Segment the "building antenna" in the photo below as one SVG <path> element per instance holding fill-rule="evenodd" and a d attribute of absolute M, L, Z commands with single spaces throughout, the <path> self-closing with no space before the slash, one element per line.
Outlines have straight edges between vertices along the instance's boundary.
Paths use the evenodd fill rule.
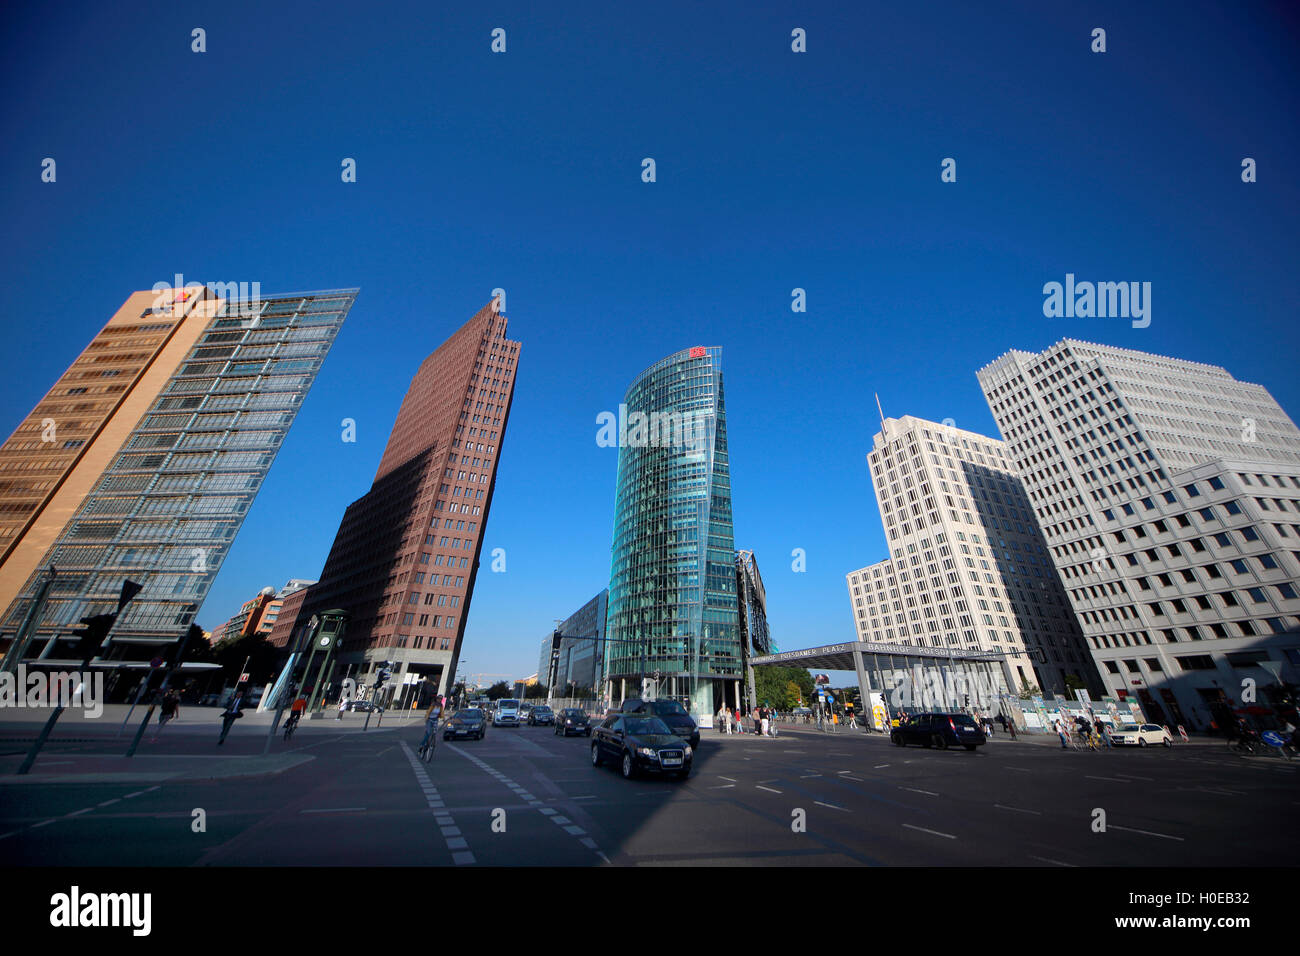
<path fill-rule="evenodd" d="M 875 393 L 875 397 L 882 424 L 882 430 L 885 423 L 885 419 L 879 398 L 878 393 Z"/>

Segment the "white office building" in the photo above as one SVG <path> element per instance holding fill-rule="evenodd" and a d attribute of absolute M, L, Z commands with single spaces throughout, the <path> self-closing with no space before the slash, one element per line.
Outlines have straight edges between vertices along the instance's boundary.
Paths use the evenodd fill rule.
<path fill-rule="evenodd" d="M 1081 633 L 1051 562 L 1023 488 L 1000 440 L 908 416 L 886 419 L 867 458 L 891 557 L 846 575 L 858 640 L 966 652 L 1005 653 L 1013 693 L 1034 685 L 1047 694 L 1066 692 L 1066 676 L 1073 675 L 1099 690 Z"/>
<path fill-rule="evenodd" d="M 1263 704 L 1270 685 L 1300 679 L 1300 594 L 1300 431 L 1263 387 L 1236 381 L 1224 368 L 1065 339 L 1038 354 L 1012 350 L 978 372 L 978 379 L 1021 477 L 1108 693 L 1138 699 L 1150 719 L 1194 729 L 1209 725 L 1209 703 L 1226 695 L 1241 704 L 1244 688 L 1259 687 Z"/>

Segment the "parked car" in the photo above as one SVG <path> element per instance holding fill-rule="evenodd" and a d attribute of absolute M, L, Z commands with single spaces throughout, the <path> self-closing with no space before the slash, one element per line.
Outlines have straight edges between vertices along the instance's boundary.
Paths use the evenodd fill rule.
<path fill-rule="evenodd" d="M 496 702 L 492 717 L 492 726 L 519 726 L 520 722 L 519 711 L 519 701 L 515 699 L 502 699 Z"/>
<path fill-rule="evenodd" d="M 347 709 L 352 711 L 361 712 L 371 712 L 374 708 L 372 702 L 367 700 L 354 700 L 349 702 Z"/>
<path fill-rule="evenodd" d="M 1139 725 L 1132 723 L 1127 723 L 1110 732 L 1109 737 L 1114 746 L 1132 746 L 1145 747 L 1152 744 L 1161 744 L 1166 747 L 1172 747 L 1172 737 L 1162 726 L 1148 723 Z"/>
<path fill-rule="evenodd" d="M 578 708 L 565 708 L 554 722 L 556 735 L 561 734 L 566 737 L 571 733 L 581 733 L 588 737 L 592 736 L 592 729 L 589 716 L 582 710 Z"/>
<path fill-rule="evenodd" d="M 554 726 L 556 722 L 556 718 L 554 713 L 550 707 L 546 705 L 536 705 L 530 709 L 527 719 L 528 724 L 532 726 L 548 725 Z"/>
<path fill-rule="evenodd" d="M 672 733 L 689 742 L 692 748 L 698 748 L 700 739 L 699 728 L 681 704 L 671 699 L 661 699 L 647 700 L 639 698 L 630 698 L 623 701 L 620 712 L 624 714 L 641 714 L 656 716 L 666 724 Z"/>
<path fill-rule="evenodd" d="M 898 746 L 905 746 L 909 743 L 919 743 L 928 748 L 946 749 L 950 746 L 962 746 L 969 751 L 974 751 L 977 747 L 986 743 L 986 736 L 972 716 L 962 713 L 927 713 L 914 716 L 905 724 L 892 728 L 891 741 Z"/>
<path fill-rule="evenodd" d="M 467 708 L 456 712 L 445 724 L 443 730 L 443 736 L 444 740 L 467 738 L 482 740 L 485 735 L 487 723 L 487 718 L 481 709 L 473 708 Z"/>
<path fill-rule="evenodd" d="M 599 767 L 608 759 L 616 763 L 625 779 L 630 779 L 643 772 L 667 775 L 682 781 L 689 776 L 693 758 L 693 748 L 677 734 L 659 717 L 646 714 L 620 713 L 609 717 L 592 733 L 591 758 L 593 767 Z"/>

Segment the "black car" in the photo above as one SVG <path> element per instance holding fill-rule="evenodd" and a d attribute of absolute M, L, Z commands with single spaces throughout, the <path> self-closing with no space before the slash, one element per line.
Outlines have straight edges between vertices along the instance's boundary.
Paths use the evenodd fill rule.
<path fill-rule="evenodd" d="M 928 713 L 914 716 L 906 723 L 891 730 L 891 740 L 895 745 L 905 746 L 910 743 L 919 743 L 928 748 L 946 749 L 951 746 L 962 746 L 971 751 L 986 743 L 986 736 L 972 716 L 962 713 Z"/>
<path fill-rule="evenodd" d="M 458 710 L 445 724 L 443 730 L 444 741 L 458 738 L 470 738 L 482 740 L 486 733 L 487 721 L 483 711 L 476 708 Z"/>
<path fill-rule="evenodd" d="M 529 726 L 546 725 L 554 725 L 556 722 L 555 714 L 549 706 L 545 705 L 537 705 L 532 707 L 528 715 L 527 722 Z"/>
<path fill-rule="evenodd" d="M 609 716 L 593 733 L 591 747 L 592 767 L 599 767 L 606 759 L 613 760 L 619 767 L 625 779 L 630 779 L 642 772 L 665 775 L 682 781 L 689 776 L 693 757 L 693 748 L 672 731 L 661 718 L 648 715 L 619 713 Z"/>
<path fill-rule="evenodd" d="M 571 733 L 581 733 L 588 737 L 592 736 L 592 729 L 588 715 L 582 710 L 578 708 L 565 708 L 554 721 L 555 731 L 557 735 L 561 734 L 566 737 Z"/>
<path fill-rule="evenodd" d="M 656 716 L 664 722 L 673 734 L 689 742 L 693 749 L 698 749 L 700 738 L 699 728 L 681 704 L 671 699 L 663 699 L 647 700 L 639 698 L 631 698 L 623 701 L 620 711 L 625 714 L 640 714 Z"/>

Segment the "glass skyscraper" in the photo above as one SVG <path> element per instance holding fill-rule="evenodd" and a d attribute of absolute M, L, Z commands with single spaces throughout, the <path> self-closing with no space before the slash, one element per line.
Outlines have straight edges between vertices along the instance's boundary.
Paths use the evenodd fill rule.
<path fill-rule="evenodd" d="M 24 583 L 0 620 L 0 636 L 14 636 L 48 567 L 58 570 L 28 653 L 38 653 L 50 638 L 69 635 L 83 616 L 116 611 L 122 582 L 129 578 L 144 587 L 121 614 L 103 651 L 105 659 L 150 659 L 158 646 L 179 640 L 193 621 L 263 481 L 356 296 L 357 289 L 264 296 L 235 310 L 205 288 L 134 294 L 28 418 L 40 419 L 46 405 L 66 403 L 65 395 L 94 395 L 100 380 L 124 382 L 112 405 L 74 434 L 80 458 L 61 467 L 63 478 L 47 500 L 30 505 L 30 523 L 5 556 L 15 567 L 25 563 Z M 5 447 L 21 455 L 22 427 Z M 157 337 L 130 351 L 121 351 L 144 334 Z M 86 491 L 64 494 L 79 482 Z M 133 361 L 119 376 L 117 364 Z"/>
<path fill-rule="evenodd" d="M 672 354 L 642 372 L 629 387 L 620 414 L 619 448 L 608 611 L 605 674 L 612 700 L 641 693 L 643 679 L 651 679 L 656 695 L 687 699 L 694 716 L 712 715 L 723 701 L 738 702 L 742 677 L 739 616 L 721 349 L 696 347 Z"/>

